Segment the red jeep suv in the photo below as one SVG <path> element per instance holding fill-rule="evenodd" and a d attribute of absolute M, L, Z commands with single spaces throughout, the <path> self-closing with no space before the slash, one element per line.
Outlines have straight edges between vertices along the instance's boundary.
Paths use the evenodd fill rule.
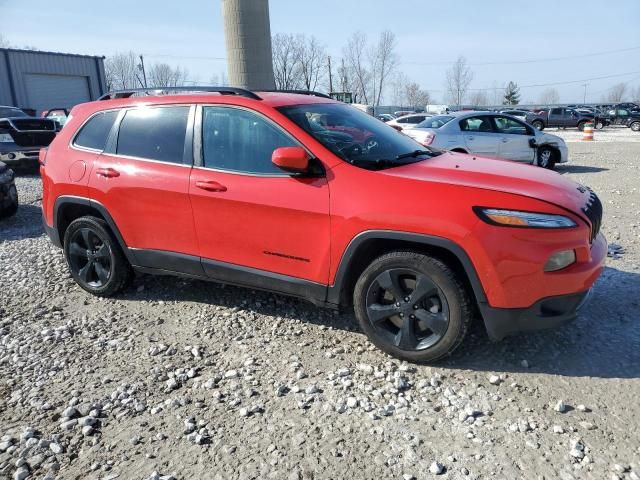
<path fill-rule="evenodd" d="M 236 88 L 186 87 L 170 94 L 142 96 L 140 91 L 123 91 L 105 95 L 101 100 L 75 106 L 66 125 L 47 150 L 41 152 L 44 224 L 53 244 L 62 247 L 73 279 L 84 289 L 96 295 L 113 295 L 125 286 L 133 271 L 207 279 L 300 297 L 322 306 L 353 309 L 361 327 L 375 345 L 398 358 L 419 362 L 434 361 L 452 352 L 462 341 L 473 317 L 480 313 L 490 337 L 496 340 L 514 332 L 554 327 L 574 318 L 602 269 L 608 245 L 600 231 L 602 204 L 591 190 L 550 171 L 509 162 L 427 148 L 362 111 L 314 92 L 253 92 Z M 331 129 L 322 124 L 331 117 Z"/>

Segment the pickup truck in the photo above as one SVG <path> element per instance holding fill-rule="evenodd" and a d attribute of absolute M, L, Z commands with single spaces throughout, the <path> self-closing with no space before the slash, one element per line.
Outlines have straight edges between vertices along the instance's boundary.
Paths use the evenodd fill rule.
<path fill-rule="evenodd" d="M 544 127 L 577 128 L 582 131 L 586 123 L 593 122 L 595 128 L 600 129 L 609 124 L 608 118 L 606 118 L 587 113 L 581 113 L 572 108 L 562 107 L 547 109 L 537 112 L 544 123 Z"/>
<path fill-rule="evenodd" d="M 28 116 L 25 112 L 18 108 L 7 106 L 0 106 L 0 161 L 11 167 L 21 166 L 28 167 L 37 166 L 39 149 L 49 145 L 59 129 L 59 124 L 53 120 Z"/>
<path fill-rule="evenodd" d="M 620 108 L 617 105 L 615 108 L 608 111 L 607 112 L 608 119 L 611 125 L 617 125 L 629 127 L 636 132 L 640 131 L 640 111 L 633 111 L 629 109 L 625 108 Z"/>

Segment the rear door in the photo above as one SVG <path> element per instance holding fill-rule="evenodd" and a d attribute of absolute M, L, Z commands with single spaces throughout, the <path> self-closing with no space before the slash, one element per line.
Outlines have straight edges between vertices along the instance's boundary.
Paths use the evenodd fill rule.
<path fill-rule="evenodd" d="M 459 121 L 459 126 L 467 149 L 470 153 L 474 153 L 485 156 L 496 157 L 499 152 L 498 138 L 494 129 L 493 125 L 489 116 L 485 115 L 479 115 L 472 117 L 468 117 Z"/>
<path fill-rule="evenodd" d="M 495 124 L 495 128 L 498 133 L 499 141 L 499 157 L 515 161 L 533 163 L 535 151 L 531 146 L 530 141 L 535 135 L 532 127 L 516 119 L 504 116 L 494 116 L 493 120 Z"/>
<path fill-rule="evenodd" d="M 102 204 L 113 218 L 128 247 L 136 249 L 136 255 L 139 265 L 173 270 L 162 261 L 174 254 L 198 255 L 197 246 L 189 194 L 189 177 L 192 166 L 192 129 L 194 107 L 186 105 L 170 105 L 166 106 L 147 106 L 123 110 L 118 120 L 118 127 L 112 135 L 104 152 L 96 159 L 89 183 L 90 196 Z"/>

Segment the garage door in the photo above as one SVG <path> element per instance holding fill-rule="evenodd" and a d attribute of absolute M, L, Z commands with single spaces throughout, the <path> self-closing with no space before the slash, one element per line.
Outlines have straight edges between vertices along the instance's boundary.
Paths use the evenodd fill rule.
<path fill-rule="evenodd" d="M 28 107 L 37 110 L 38 114 L 47 109 L 58 107 L 69 108 L 79 103 L 91 101 L 88 81 L 88 77 L 82 76 L 50 75 L 46 74 L 26 74 L 25 83 L 29 103 Z"/>

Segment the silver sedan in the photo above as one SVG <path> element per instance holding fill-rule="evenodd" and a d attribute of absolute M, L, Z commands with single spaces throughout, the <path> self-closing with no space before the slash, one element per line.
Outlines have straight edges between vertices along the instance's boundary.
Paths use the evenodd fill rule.
<path fill-rule="evenodd" d="M 430 117 L 413 128 L 402 132 L 424 145 L 454 151 L 507 159 L 553 169 L 556 163 L 564 163 L 568 161 L 568 150 L 563 138 L 540 131 L 511 115 L 489 112 L 467 111 Z"/>

